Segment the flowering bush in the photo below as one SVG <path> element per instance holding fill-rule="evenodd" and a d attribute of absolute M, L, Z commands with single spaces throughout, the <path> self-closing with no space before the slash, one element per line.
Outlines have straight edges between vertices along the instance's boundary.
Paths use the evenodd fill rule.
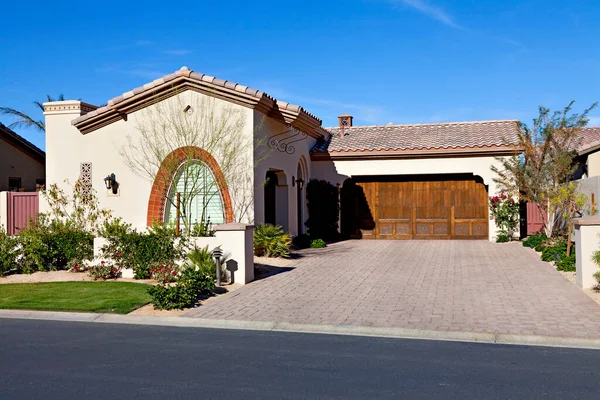
<path fill-rule="evenodd" d="M 161 264 L 157 264 L 150 269 L 150 274 L 151 278 L 157 281 L 162 284 L 164 284 L 176 281 L 179 270 L 178 266 L 171 262 L 166 262 Z"/>
<path fill-rule="evenodd" d="M 499 242 L 511 240 L 518 227 L 520 216 L 519 203 L 502 192 L 497 196 L 493 196 L 489 198 L 490 219 L 493 219 L 500 231 L 498 239 Z"/>
<path fill-rule="evenodd" d="M 167 225 L 155 225 L 146 232 L 138 232 L 125 225 L 117 227 L 114 223 L 110 230 L 105 229 L 105 236 L 108 240 L 108 244 L 102 248 L 103 257 L 109 259 L 122 269 L 130 268 L 134 271 L 134 279 L 151 279 L 150 269 L 155 265 L 183 259 L 187 243 L 185 237 L 176 237 L 174 228 Z"/>
<path fill-rule="evenodd" d="M 88 272 L 89 276 L 94 278 L 94 280 L 102 279 L 104 280 L 111 279 L 115 279 L 120 277 L 121 273 L 120 269 L 112 264 L 111 262 L 102 260 L 100 263 L 89 267 Z"/>
<path fill-rule="evenodd" d="M 67 263 L 66 267 L 68 271 L 68 272 L 72 272 L 75 273 L 84 272 L 88 271 L 88 265 L 85 264 L 82 260 L 76 259 L 72 259 Z"/>

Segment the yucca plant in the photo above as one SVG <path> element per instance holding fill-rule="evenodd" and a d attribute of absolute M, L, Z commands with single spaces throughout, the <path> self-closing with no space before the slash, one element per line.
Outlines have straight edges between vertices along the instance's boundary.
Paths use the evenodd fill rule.
<path fill-rule="evenodd" d="M 199 270 L 204 274 L 212 277 L 216 280 L 216 266 L 212 254 L 207 245 L 203 248 L 196 246 L 187 254 L 188 260 Z M 229 253 L 225 253 L 221 258 L 221 274 L 222 280 L 226 281 L 229 280 L 229 275 L 225 265 L 231 255 Z"/>
<path fill-rule="evenodd" d="M 256 255 L 270 257 L 288 257 L 290 252 L 290 247 L 292 243 L 292 238 L 290 233 L 284 231 L 281 226 L 269 224 L 258 224 L 255 229 L 254 234 L 254 246 Z"/>

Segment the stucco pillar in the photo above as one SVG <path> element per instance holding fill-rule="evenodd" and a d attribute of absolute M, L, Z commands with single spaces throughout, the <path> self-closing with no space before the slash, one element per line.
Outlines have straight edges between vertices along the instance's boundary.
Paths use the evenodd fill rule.
<path fill-rule="evenodd" d="M 595 217 L 574 219 L 575 235 L 576 265 L 576 284 L 581 288 L 585 289 L 597 286 L 597 282 L 593 275 L 600 270 L 600 268 L 592 260 L 592 256 L 594 252 L 600 250 L 600 218 Z"/>
<path fill-rule="evenodd" d="M 215 231 L 216 241 L 221 244 L 224 253 L 230 253 L 230 258 L 227 262 L 227 269 L 232 276 L 234 283 L 246 284 L 254 280 L 254 259 L 253 236 L 254 226 L 241 223 L 229 223 L 215 226 Z"/>

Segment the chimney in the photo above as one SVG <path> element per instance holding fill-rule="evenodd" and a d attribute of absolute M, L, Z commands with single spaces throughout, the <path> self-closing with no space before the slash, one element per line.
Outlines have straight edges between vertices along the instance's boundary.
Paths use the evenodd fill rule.
<path fill-rule="evenodd" d="M 341 132 L 340 136 L 344 136 L 345 134 L 345 128 L 352 127 L 352 124 L 353 118 L 351 115 L 347 114 L 343 114 L 343 115 L 338 116 L 338 125 L 340 129 Z"/>

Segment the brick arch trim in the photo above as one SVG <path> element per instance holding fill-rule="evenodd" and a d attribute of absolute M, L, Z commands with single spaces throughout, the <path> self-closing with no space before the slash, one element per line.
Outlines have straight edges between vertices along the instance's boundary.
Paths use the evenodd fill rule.
<path fill-rule="evenodd" d="M 179 148 L 170 153 L 162 163 L 154 181 L 149 198 L 147 216 L 147 226 L 151 226 L 156 222 L 163 222 L 165 213 L 166 198 L 169 189 L 174 178 L 175 171 L 169 171 L 168 165 L 180 165 L 191 158 L 205 163 L 209 168 L 213 174 L 218 185 L 223 202 L 226 223 L 234 222 L 232 203 L 226 180 L 219 165 L 212 155 L 203 149 L 196 147 L 189 146 Z"/>

